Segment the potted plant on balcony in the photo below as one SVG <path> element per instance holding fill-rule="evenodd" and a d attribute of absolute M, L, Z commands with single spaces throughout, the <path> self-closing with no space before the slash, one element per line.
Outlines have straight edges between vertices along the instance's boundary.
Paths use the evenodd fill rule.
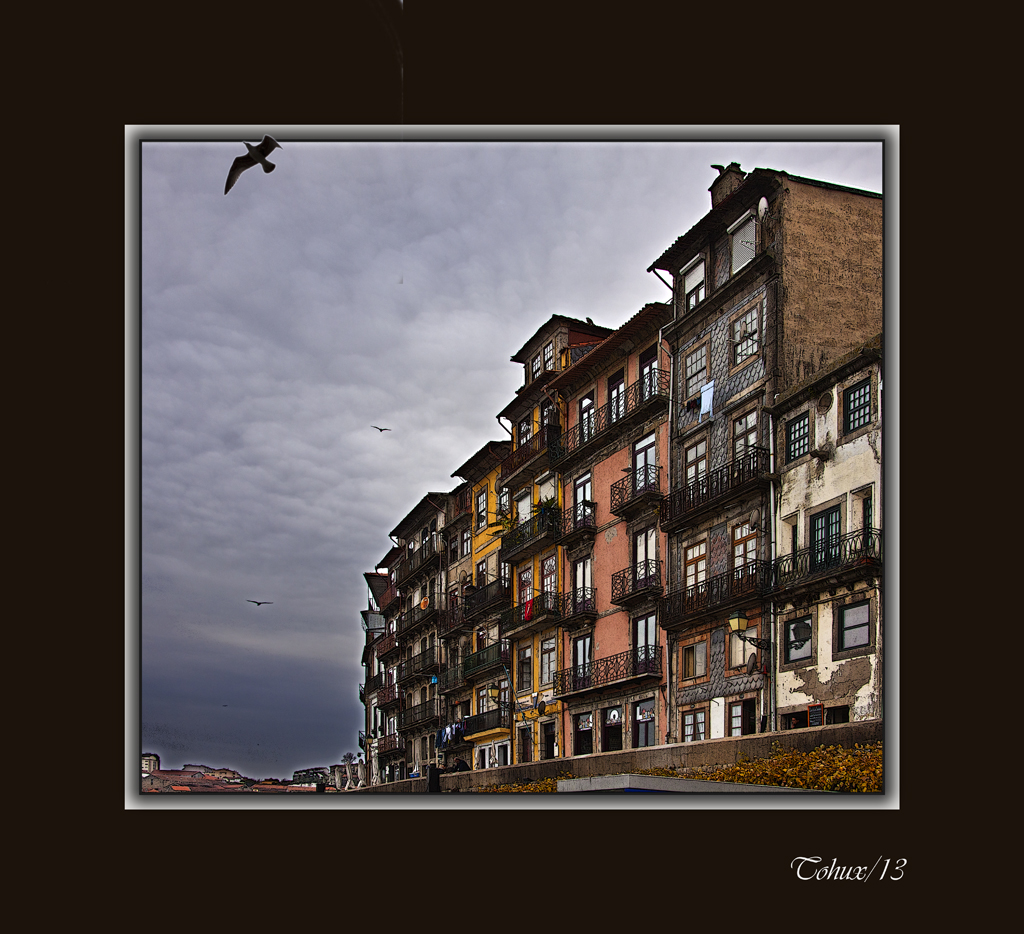
<path fill-rule="evenodd" d="M 538 501 L 537 508 L 539 516 L 545 516 L 552 512 L 557 506 L 557 497 L 551 496 Z"/>

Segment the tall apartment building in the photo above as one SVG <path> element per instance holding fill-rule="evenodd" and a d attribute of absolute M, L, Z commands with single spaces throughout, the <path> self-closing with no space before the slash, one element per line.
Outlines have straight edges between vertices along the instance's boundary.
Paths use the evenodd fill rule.
<path fill-rule="evenodd" d="M 881 435 L 882 196 L 761 168 L 745 174 L 734 162 L 711 184 L 712 209 L 648 267 L 673 290 L 670 302 L 648 304 L 616 330 L 555 314 L 510 358 L 524 368 L 524 384 L 496 418 L 509 424 L 510 441 L 487 443 L 451 475 L 461 481 L 450 493 L 428 493 L 391 534 L 396 544 L 367 578 L 371 597 L 364 613 L 367 725 L 364 738 L 372 781 L 390 781 L 461 759 L 479 768 L 882 716 Z"/>
<path fill-rule="evenodd" d="M 672 484 L 660 508 L 661 529 L 668 534 L 668 592 L 661 605 L 660 624 L 668 633 L 671 703 L 669 738 L 684 742 L 777 728 L 775 671 L 778 640 L 774 610 L 777 511 L 781 494 L 771 406 L 785 393 L 882 331 L 882 196 L 762 168 L 745 174 L 734 162 L 711 184 L 712 209 L 648 268 L 670 276 L 675 316 L 662 333 L 671 345 L 674 368 L 670 463 Z"/>

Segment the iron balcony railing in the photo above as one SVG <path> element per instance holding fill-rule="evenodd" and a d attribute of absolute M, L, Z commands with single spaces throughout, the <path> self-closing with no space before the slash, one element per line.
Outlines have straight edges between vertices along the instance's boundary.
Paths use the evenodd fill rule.
<path fill-rule="evenodd" d="M 541 454 L 547 451 L 551 443 L 558 439 L 561 425 L 555 424 L 550 424 L 542 427 L 540 431 L 527 441 L 522 443 L 503 460 L 499 470 L 499 485 L 503 485 L 523 467 Z"/>
<path fill-rule="evenodd" d="M 757 560 L 667 594 L 662 603 L 662 622 L 680 622 L 689 617 L 696 617 L 737 600 L 766 595 L 772 588 L 772 566 L 770 562 Z"/>
<path fill-rule="evenodd" d="M 399 598 L 399 592 L 397 586 L 391 584 L 381 597 L 380 608 L 382 612 L 386 612 Z"/>
<path fill-rule="evenodd" d="M 472 618 L 486 611 L 507 605 L 510 599 L 511 591 L 510 582 L 499 578 L 464 595 L 466 618 Z"/>
<path fill-rule="evenodd" d="M 459 664 L 449 668 L 438 675 L 438 684 L 437 688 L 439 693 L 443 693 L 458 689 L 465 684 L 463 666 Z"/>
<path fill-rule="evenodd" d="M 383 686 L 378 693 L 377 700 L 377 706 L 383 708 L 397 703 L 400 699 L 400 694 L 397 684 L 394 683 Z"/>
<path fill-rule="evenodd" d="M 577 588 L 558 595 L 559 600 L 560 616 L 564 622 L 578 616 L 593 615 L 597 613 L 596 589 L 592 588 Z"/>
<path fill-rule="evenodd" d="M 559 537 L 561 529 L 561 510 L 556 508 L 548 508 L 544 512 L 536 514 L 503 535 L 500 552 L 501 560 L 505 562 L 531 545 L 539 543 L 549 537 Z"/>
<path fill-rule="evenodd" d="M 438 635 L 441 637 L 449 637 L 454 634 L 460 632 L 467 624 L 465 609 L 464 604 L 459 604 L 440 614 L 438 622 Z"/>
<path fill-rule="evenodd" d="M 379 757 L 404 753 L 405 749 L 405 742 L 403 737 L 396 733 L 380 737 L 377 741 L 377 752 Z"/>
<path fill-rule="evenodd" d="M 554 464 L 560 463 L 572 455 L 582 450 L 598 439 L 608 430 L 631 419 L 633 415 L 645 409 L 653 402 L 669 400 L 670 378 L 668 371 L 654 369 L 626 388 L 625 392 L 616 399 L 590 412 L 577 424 L 561 434 L 559 438 L 551 444 L 551 459 Z"/>
<path fill-rule="evenodd" d="M 431 647 L 400 662 L 397 671 L 397 682 L 401 682 L 429 672 L 437 666 L 437 656 L 436 647 Z"/>
<path fill-rule="evenodd" d="M 777 591 L 785 589 L 805 579 L 811 579 L 821 574 L 861 566 L 876 566 L 882 561 L 882 530 L 869 528 L 824 540 L 790 555 L 777 559 L 774 566 L 773 589 Z"/>
<path fill-rule="evenodd" d="M 418 549 L 406 554 L 399 563 L 396 581 L 400 584 L 433 559 L 437 558 L 445 552 L 437 536 L 424 541 Z"/>
<path fill-rule="evenodd" d="M 375 647 L 376 654 L 378 658 L 383 658 L 390 654 L 398 649 L 397 634 L 393 632 L 382 636 Z"/>
<path fill-rule="evenodd" d="M 365 704 L 365 685 L 361 683 L 358 690 L 360 702 Z"/>
<path fill-rule="evenodd" d="M 379 674 L 371 676 L 365 681 L 365 693 L 369 694 L 378 690 L 384 685 L 385 677 L 383 672 Z"/>
<path fill-rule="evenodd" d="M 462 663 L 464 677 L 469 678 L 479 674 L 484 671 L 500 664 L 508 665 L 510 652 L 508 641 L 503 639 L 465 657 Z"/>
<path fill-rule="evenodd" d="M 436 697 L 428 701 L 400 711 L 398 715 L 398 729 L 403 730 L 439 717 L 439 702 Z"/>
<path fill-rule="evenodd" d="M 414 606 L 399 616 L 396 629 L 401 634 L 426 622 L 437 613 L 439 609 L 444 603 L 444 598 L 436 593 L 426 598 L 427 606 L 423 607 L 420 603 Z"/>
<path fill-rule="evenodd" d="M 561 595 L 557 593 L 542 592 L 520 604 L 505 611 L 500 618 L 501 632 L 507 636 L 522 630 L 526 630 L 561 617 Z"/>
<path fill-rule="evenodd" d="M 660 503 L 660 521 L 663 527 L 683 521 L 690 514 L 766 477 L 770 468 L 770 453 L 764 448 L 752 447 L 739 457 L 668 494 Z"/>
<path fill-rule="evenodd" d="M 660 591 L 662 586 L 661 569 L 661 561 L 654 559 L 646 559 L 613 574 L 611 585 L 611 602 L 618 605 L 648 594 L 655 590 Z"/>
<path fill-rule="evenodd" d="M 491 730 L 500 729 L 510 730 L 512 721 L 512 710 L 511 705 L 501 704 L 498 708 L 471 716 L 465 719 L 463 726 L 463 735 L 466 736 Z"/>
<path fill-rule="evenodd" d="M 553 695 L 560 696 L 600 687 L 615 682 L 641 676 L 660 676 L 662 669 L 662 646 L 646 644 L 609 657 L 594 660 L 586 664 L 560 670 L 555 673 L 553 685 Z"/>
<path fill-rule="evenodd" d="M 366 736 L 365 731 L 361 730 L 358 733 L 358 747 L 364 751 L 366 747 Z"/>
<path fill-rule="evenodd" d="M 654 465 L 646 465 L 630 471 L 629 475 L 611 485 L 610 492 L 610 511 L 617 515 L 631 506 L 647 500 L 661 499 L 660 468 Z"/>
<path fill-rule="evenodd" d="M 463 490 L 451 497 L 450 497 L 446 511 L 446 520 L 449 524 L 462 515 L 472 514 L 473 506 L 473 491 L 471 487 Z"/>
<path fill-rule="evenodd" d="M 565 509 L 562 516 L 561 535 L 560 540 L 564 541 L 578 537 L 582 538 L 583 534 L 588 533 L 593 534 L 596 529 L 596 502 L 586 501 Z"/>

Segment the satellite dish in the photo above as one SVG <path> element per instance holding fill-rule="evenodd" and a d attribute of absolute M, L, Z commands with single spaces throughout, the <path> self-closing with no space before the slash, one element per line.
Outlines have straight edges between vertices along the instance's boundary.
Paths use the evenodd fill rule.
<path fill-rule="evenodd" d="M 748 518 L 748 523 L 750 526 L 757 527 L 760 519 L 760 514 L 759 510 L 755 508 L 751 512 Z"/>
<path fill-rule="evenodd" d="M 419 605 L 421 610 L 426 610 L 429 606 L 429 598 L 425 597 L 421 600 Z"/>
<path fill-rule="evenodd" d="M 544 715 L 546 708 L 546 702 L 541 700 L 537 707 L 538 715 Z"/>
<path fill-rule="evenodd" d="M 763 220 L 768 211 L 768 202 L 765 197 L 761 197 L 758 203 L 758 216 L 760 220 Z"/>
<path fill-rule="evenodd" d="M 757 662 L 756 653 L 751 653 L 748 659 L 746 667 L 746 673 L 749 675 L 753 674 L 757 666 Z"/>
<path fill-rule="evenodd" d="M 468 578 L 468 572 L 464 571 L 460 573 L 459 581 L 460 585 L 464 585 Z"/>

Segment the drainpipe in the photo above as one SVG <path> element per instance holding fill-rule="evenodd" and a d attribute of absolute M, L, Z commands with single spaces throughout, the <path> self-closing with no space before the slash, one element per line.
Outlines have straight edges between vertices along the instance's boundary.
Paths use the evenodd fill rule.
<path fill-rule="evenodd" d="M 777 548 L 775 522 L 775 504 L 776 482 L 774 478 L 775 468 L 775 425 L 774 416 L 770 411 L 769 416 L 769 467 L 772 478 L 770 482 L 768 511 L 769 551 L 771 566 L 775 566 Z M 770 679 L 768 728 L 773 732 L 776 727 L 777 681 L 775 667 L 775 602 L 773 598 L 769 603 L 769 675 Z"/>
<path fill-rule="evenodd" d="M 666 495 L 671 494 L 672 439 L 673 435 L 672 424 L 675 391 L 674 374 L 674 356 L 668 347 L 670 378 L 670 389 L 667 422 L 668 437 L 666 445 Z M 666 632 L 666 704 L 666 721 L 667 719 L 666 742 L 672 733 L 672 719 L 674 708 L 672 685 L 673 641 Z M 671 590 L 669 576 L 671 570 L 666 539 L 666 553 L 665 557 L 666 579 L 665 590 L 667 594 Z M 664 343 L 663 328 L 659 328 L 659 348 Z"/>

